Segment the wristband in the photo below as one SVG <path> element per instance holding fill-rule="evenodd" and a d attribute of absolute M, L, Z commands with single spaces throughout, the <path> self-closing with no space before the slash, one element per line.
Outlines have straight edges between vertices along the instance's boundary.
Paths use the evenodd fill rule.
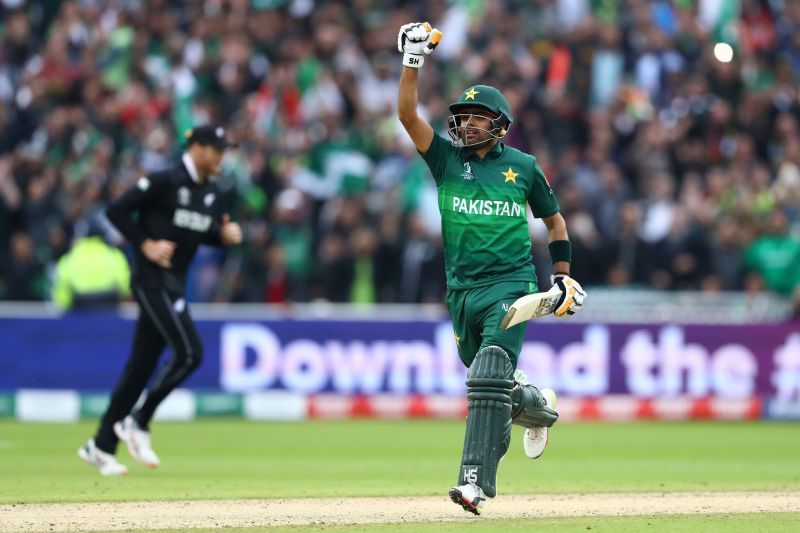
<path fill-rule="evenodd" d="M 559 240 L 548 243 L 548 249 L 553 263 L 563 261 L 571 263 L 572 257 L 572 252 L 570 240 Z"/>
<path fill-rule="evenodd" d="M 424 56 L 415 54 L 404 53 L 403 58 L 403 65 L 407 67 L 414 68 L 419 68 L 423 65 L 424 61 Z"/>

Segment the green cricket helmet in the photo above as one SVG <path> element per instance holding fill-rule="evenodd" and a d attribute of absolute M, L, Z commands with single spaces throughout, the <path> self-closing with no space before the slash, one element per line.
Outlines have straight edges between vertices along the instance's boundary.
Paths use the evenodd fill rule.
<path fill-rule="evenodd" d="M 492 138 L 499 139 L 507 134 L 509 128 L 513 121 L 508 102 L 502 93 L 496 88 L 486 85 L 475 85 L 462 92 L 458 100 L 449 106 L 451 114 L 448 120 L 448 133 L 455 143 L 459 143 L 463 147 L 475 147 L 489 142 Z M 491 120 L 492 130 L 484 130 L 492 137 L 474 144 L 468 144 L 462 137 L 460 125 L 462 119 L 469 116 L 464 110 L 475 107 L 487 110 L 492 116 Z"/>

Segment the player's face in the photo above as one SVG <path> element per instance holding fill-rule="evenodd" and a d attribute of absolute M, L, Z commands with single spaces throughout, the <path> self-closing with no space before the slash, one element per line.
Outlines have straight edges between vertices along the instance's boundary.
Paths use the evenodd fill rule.
<path fill-rule="evenodd" d="M 483 143 L 494 138 L 492 131 L 493 127 L 492 122 L 493 117 L 487 110 L 480 108 L 467 108 L 462 110 L 456 117 L 459 124 L 459 135 L 464 142 L 465 146 L 472 146 Z"/>
<path fill-rule="evenodd" d="M 219 174 L 221 171 L 221 163 L 224 156 L 224 150 L 208 145 L 205 150 L 206 169 L 208 174 Z"/>

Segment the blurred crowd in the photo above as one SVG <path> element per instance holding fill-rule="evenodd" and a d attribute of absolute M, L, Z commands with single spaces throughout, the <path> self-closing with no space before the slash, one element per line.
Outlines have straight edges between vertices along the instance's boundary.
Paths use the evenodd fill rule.
<path fill-rule="evenodd" d="M 443 133 L 449 106 L 467 86 L 480 83 L 498 86 L 508 98 L 515 120 L 504 142 L 536 155 L 561 203 L 574 247 L 573 276 L 587 286 L 640 287 L 670 290 L 797 292 L 800 274 L 800 2 L 785 0 L 442 0 L 414 1 L 230 0 L 0 0 L 0 300 L 46 300 L 52 298 L 59 261 L 80 239 L 102 237 L 109 246 L 127 248 L 102 215 L 104 206 L 142 175 L 179 160 L 184 130 L 201 123 L 223 123 L 241 146 L 226 156 L 220 181 L 231 216 L 244 226 L 246 245 L 227 251 L 203 249 L 193 265 L 189 290 L 192 301 L 253 302 L 442 302 L 445 288 L 435 185 L 396 118 L 395 104 L 402 59 L 396 50 L 397 29 L 407 21 L 428 20 L 444 32 L 444 40 L 422 69 L 419 94 L 422 114 Z M 534 259 L 541 280 L 550 274 L 544 225 L 533 223 Z"/>

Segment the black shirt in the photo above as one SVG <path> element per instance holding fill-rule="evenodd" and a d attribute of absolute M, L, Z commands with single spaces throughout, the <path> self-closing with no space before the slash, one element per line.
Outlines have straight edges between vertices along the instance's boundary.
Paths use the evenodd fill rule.
<path fill-rule="evenodd" d="M 135 185 L 109 206 L 106 212 L 111 221 L 134 247 L 135 255 L 131 284 L 146 287 L 163 287 L 170 291 L 183 293 L 187 269 L 200 244 L 221 245 L 219 215 L 220 194 L 215 183 L 207 182 L 201 185 L 194 180 L 187 169 L 186 162 L 178 165 L 140 178 Z M 173 241 L 176 246 L 171 262 L 172 266 L 166 269 L 147 259 L 140 250 L 140 245 L 145 239 Z M 184 154 L 184 161 L 189 157 Z"/>

